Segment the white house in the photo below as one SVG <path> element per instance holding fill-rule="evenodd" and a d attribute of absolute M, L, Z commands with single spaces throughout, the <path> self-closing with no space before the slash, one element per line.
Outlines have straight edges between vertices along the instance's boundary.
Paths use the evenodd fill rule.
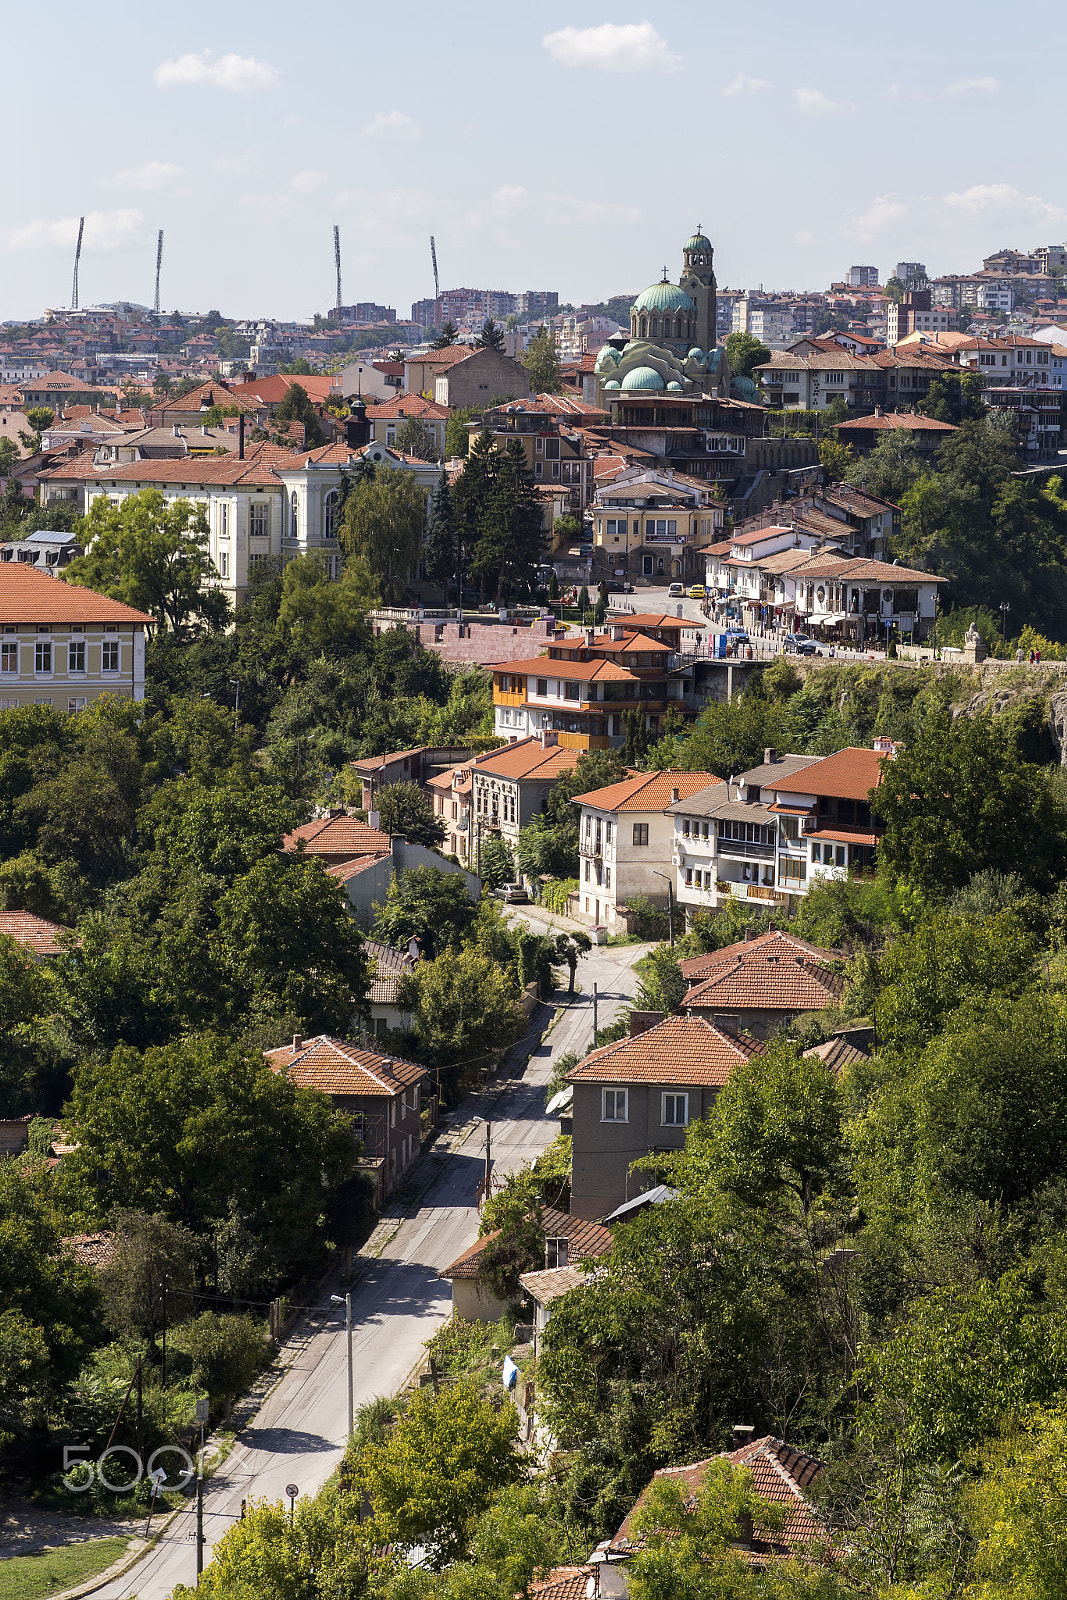
<path fill-rule="evenodd" d="M 666 908 L 672 884 L 673 823 L 664 808 L 721 780 L 707 772 L 665 771 L 638 774 L 602 789 L 574 797 L 573 803 L 580 807 L 578 913 L 582 920 L 611 929 L 625 921 L 621 914 L 633 896 L 644 896 L 658 906 Z"/>

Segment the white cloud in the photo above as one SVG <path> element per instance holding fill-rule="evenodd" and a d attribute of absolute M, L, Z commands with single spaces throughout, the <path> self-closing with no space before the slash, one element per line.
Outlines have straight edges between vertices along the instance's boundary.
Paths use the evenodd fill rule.
<path fill-rule="evenodd" d="M 747 75 L 743 72 L 739 72 L 735 78 L 727 85 L 722 90 L 723 95 L 730 97 L 750 96 L 765 90 L 769 90 L 772 86 L 769 81 Z"/>
<path fill-rule="evenodd" d="M 294 192 L 301 194 L 310 194 L 321 188 L 327 181 L 326 174 L 316 169 L 306 169 L 294 175 L 290 182 L 290 186 Z"/>
<path fill-rule="evenodd" d="M 281 74 L 269 64 L 231 53 L 215 59 L 211 51 L 205 51 L 198 55 L 190 53 L 173 60 L 164 61 L 156 68 L 154 76 L 157 87 L 205 87 L 240 93 L 277 87 L 281 82 Z"/>
<path fill-rule="evenodd" d="M 810 117 L 820 117 L 856 110 L 853 104 L 832 101 L 823 91 L 802 87 L 794 91 L 794 104 L 801 114 Z"/>
<path fill-rule="evenodd" d="M 857 216 L 844 230 L 846 236 L 864 242 L 871 241 L 890 231 L 897 229 L 908 215 L 909 207 L 903 200 L 891 194 L 876 196 L 864 212 Z"/>
<path fill-rule="evenodd" d="M 591 68 L 612 72 L 673 71 L 681 66 L 681 58 L 672 52 L 665 41 L 649 21 L 630 24 L 605 23 L 598 26 L 581 29 L 570 26 L 543 36 L 542 45 L 556 62 L 568 67 Z"/>
<path fill-rule="evenodd" d="M 121 209 L 109 213 L 95 212 L 86 215 L 83 247 L 86 252 L 107 252 L 117 250 L 138 240 L 141 234 L 142 213 L 135 209 Z M 8 245 L 13 249 L 59 248 L 74 247 L 77 239 L 78 217 L 72 217 L 49 222 L 37 219 L 9 235 Z"/>
<path fill-rule="evenodd" d="M 492 202 L 494 210 L 500 214 L 508 214 L 515 210 L 518 204 L 526 198 L 528 191 L 524 186 L 506 184 L 499 187 L 492 195 Z"/>
<path fill-rule="evenodd" d="M 999 83 L 993 76 L 960 80 L 946 86 L 944 92 L 946 96 L 953 96 L 975 92 L 996 93 L 999 89 Z"/>
<path fill-rule="evenodd" d="M 106 182 L 108 187 L 154 191 L 172 188 L 186 176 L 185 169 L 179 165 L 157 161 L 149 161 L 138 166 L 122 170 Z"/>
<path fill-rule="evenodd" d="M 1010 184 L 975 184 L 965 191 L 949 193 L 943 198 L 946 204 L 961 212 L 974 216 L 1025 219 L 1053 224 L 1061 224 L 1067 215 L 1062 208 L 1037 196 L 1027 196 Z"/>
<path fill-rule="evenodd" d="M 368 138 L 385 138 L 408 141 L 417 140 L 421 135 L 421 128 L 409 115 L 397 110 L 377 114 L 362 130 L 362 136 Z"/>

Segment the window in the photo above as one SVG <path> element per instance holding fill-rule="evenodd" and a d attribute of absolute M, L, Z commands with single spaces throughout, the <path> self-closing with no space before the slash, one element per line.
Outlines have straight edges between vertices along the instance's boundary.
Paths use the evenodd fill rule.
<path fill-rule="evenodd" d="M 68 646 L 68 671 L 72 673 L 84 673 L 86 669 L 86 646 L 84 640 L 71 640 Z"/>
<path fill-rule="evenodd" d="M 218 532 L 220 538 L 228 538 L 229 532 L 229 508 L 228 504 L 224 503 L 219 507 L 219 517 Z"/>
<path fill-rule="evenodd" d="M 324 503 L 324 535 L 327 540 L 333 540 L 337 538 L 338 528 L 338 514 L 339 496 L 337 491 L 332 491 L 326 495 Z"/>
<path fill-rule="evenodd" d="M 648 846 L 648 823 L 635 823 L 633 826 L 633 837 L 632 841 L 634 846 Z"/>
<path fill-rule="evenodd" d="M 664 1126 L 683 1127 L 688 1125 L 688 1093 L 664 1093 L 661 1098 L 662 1102 L 661 1123 Z"/>
<path fill-rule="evenodd" d="M 35 704 L 51 706 L 53 701 L 51 696 L 39 696 L 35 698 Z"/>
<path fill-rule="evenodd" d="M 390 1126 L 394 1128 L 396 1124 L 397 1108 L 395 1096 L 390 1102 Z"/>
<path fill-rule="evenodd" d="M 801 857 L 779 857 L 779 885 L 795 886 L 806 881 L 806 860 Z"/>
<path fill-rule="evenodd" d="M 547 697 L 547 679 L 543 678 L 538 678 L 536 692 L 538 697 Z"/>
<path fill-rule="evenodd" d="M 578 682 L 569 681 L 565 681 L 564 688 L 564 698 L 571 701 L 578 701 L 580 698 L 580 686 Z"/>
<path fill-rule="evenodd" d="M 607 845 L 611 846 L 613 835 L 613 825 L 612 821 L 608 820 L 605 825 L 605 840 Z"/>
<path fill-rule="evenodd" d="M 624 1089 L 603 1089 L 602 1094 L 602 1122 L 628 1122 L 628 1091 Z"/>
<path fill-rule="evenodd" d="M 68 714 L 75 714 L 84 710 L 86 706 L 86 696 L 68 698 L 67 707 Z"/>
<path fill-rule="evenodd" d="M 37 639 L 35 647 L 35 673 L 40 674 L 50 674 L 52 670 L 52 644 L 50 639 Z"/>
<path fill-rule="evenodd" d="M 15 697 L 0 697 L 0 711 L 12 710 L 17 708 L 19 700 Z"/>
<path fill-rule="evenodd" d="M 220 551 L 220 578 L 227 579 L 229 575 L 229 551 Z"/>
<path fill-rule="evenodd" d="M 4 637 L 0 646 L 0 672 L 13 674 L 18 672 L 18 640 Z"/>
<path fill-rule="evenodd" d="M 564 1237 L 546 1238 L 546 1269 L 550 1270 L 567 1267 L 569 1263 L 569 1240 Z"/>
<path fill-rule="evenodd" d="M 252 502 L 250 509 L 250 533 L 252 537 L 266 537 L 268 533 L 268 515 L 269 507 L 267 502 Z M 296 497 L 294 493 L 293 500 L 294 517 L 296 506 Z"/>
<path fill-rule="evenodd" d="M 102 646 L 101 668 L 103 672 L 118 672 L 120 664 L 120 648 L 118 639 L 105 639 Z"/>

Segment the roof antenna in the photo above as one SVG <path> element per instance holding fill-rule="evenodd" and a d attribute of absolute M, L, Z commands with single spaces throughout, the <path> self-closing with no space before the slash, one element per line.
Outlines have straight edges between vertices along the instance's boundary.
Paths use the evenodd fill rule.
<path fill-rule="evenodd" d="M 74 264 L 71 306 L 71 310 L 78 311 L 78 271 L 83 238 L 85 217 L 79 218 L 79 223 Z"/>
<path fill-rule="evenodd" d="M 342 307 L 342 292 L 341 259 L 339 232 L 339 226 L 334 224 L 334 249 L 336 276 L 336 295 L 335 306 L 339 315 Z"/>

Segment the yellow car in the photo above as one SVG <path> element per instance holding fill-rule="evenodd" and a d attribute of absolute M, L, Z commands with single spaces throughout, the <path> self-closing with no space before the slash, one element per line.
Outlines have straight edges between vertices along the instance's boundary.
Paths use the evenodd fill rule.
<path fill-rule="evenodd" d="M 688 598 L 696 600 L 702 600 L 706 598 L 706 587 L 702 584 L 693 584 L 688 591 Z"/>

